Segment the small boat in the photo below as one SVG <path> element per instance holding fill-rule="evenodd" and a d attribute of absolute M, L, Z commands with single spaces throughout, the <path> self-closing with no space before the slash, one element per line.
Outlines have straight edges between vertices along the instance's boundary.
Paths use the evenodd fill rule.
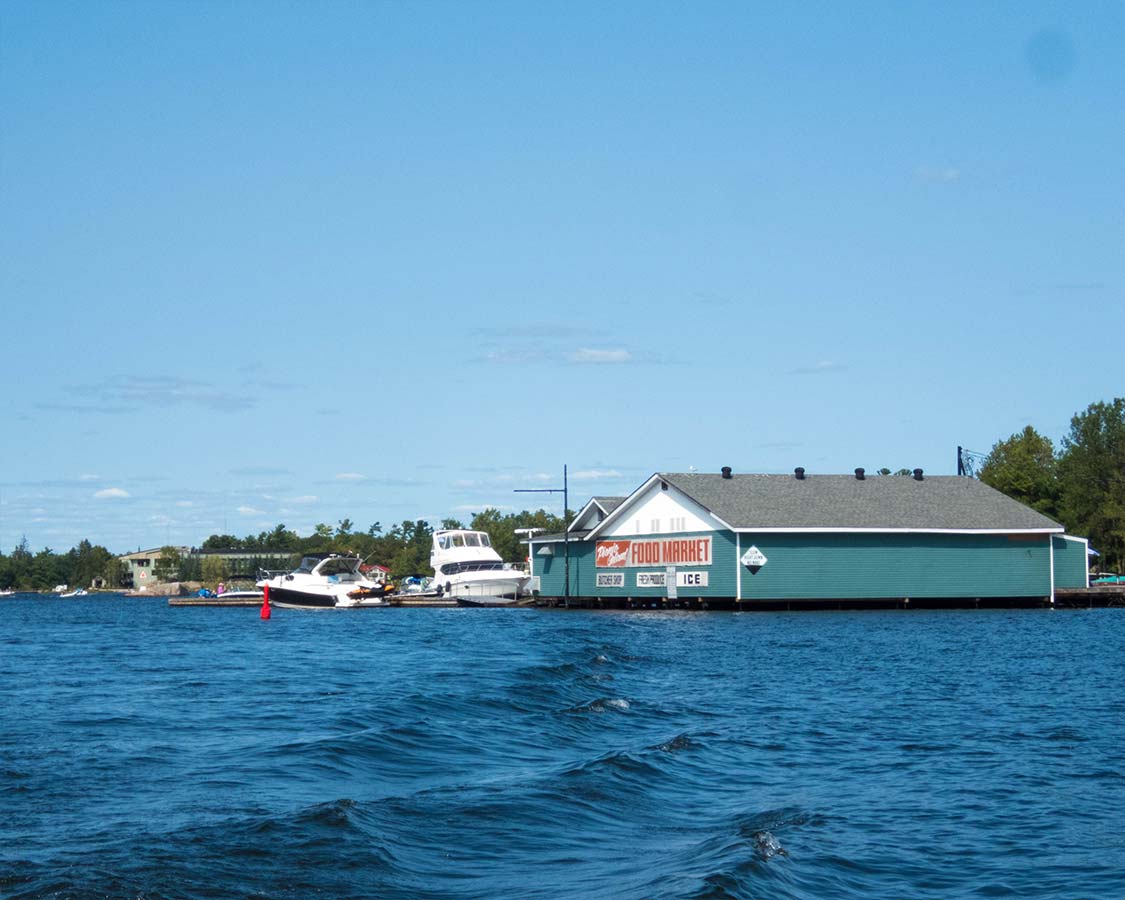
<path fill-rule="evenodd" d="M 88 591 L 84 589 L 76 589 L 76 590 L 59 594 L 60 598 L 68 598 L 84 596 L 88 596 Z"/>
<path fill-rule="evenodd" d="M 268 586 L 270 603 L 280 608 L 317 609 L 374 607 L 386 605 L 384 598 L 394 589 L 392 585 L 366 578 L 359 570 L 362 561 L 358 556 L 331 554 L 311 554 L 303 557 L 298 568 L 288 574 L 281 574 L 258 582 L 257 587 L 264 590 Z"/>
<path fill-rule="evenodd" d="M 434 532 L 430 562 L 435 571 L 435 580 L 439 594 L 454 598 L 465 605 L 500 605 L 506 602 L 515 604 L 526 592 L 530 579 L 528 574 L 503 561 L 498 553 L 492 548 L 488 533 L 462 529 L 447 529 Z"/>
<path fill-rule="evenodd" d="M 0 589 L 0 597 L 12 596 L 15 592 L 14 589 Z"/>
<path fill-rule="evenodd" d="M 397 592 L 394 596 L 398 598 L 429 598 L 438 597 L 442 593 L 439 589 L 434 578 L 430 576 L 412 575 L 400 579 Z"/>
<path fill-rule="evenodd" d="M 263 597 L 263 591 L 257 588 L 252 590 L 229 590 L 214 595 L 216 599 L 233 601 L 236 600 L 261 600 Z"/>

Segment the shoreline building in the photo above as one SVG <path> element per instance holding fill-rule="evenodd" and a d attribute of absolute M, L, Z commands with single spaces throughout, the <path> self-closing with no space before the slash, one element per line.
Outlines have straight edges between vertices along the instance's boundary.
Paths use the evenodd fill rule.
<path fill-rule="evenodd" d="M 202 562 L 209 557 L 219 557 L 223 562 L 229 579 L 253 580 L 259 577 L 260 570 L 291 566 L 296 554 L 285 550 L 205 550 L 189 547 L 174 547 L 179 555 L 178 565 L 187 580 L 199 580 L 202 576 Z M 137 589 L 156 583 L 154 571 L 162 557 L 162 548 L 153 548 L 119 556 L 126 570 L 122 587 Z"/>
<path fill-rule="evenodd" d="M 528 541 L 534 588 L 547 602 L 611 608 L 664 605 L 697 608 L 785 608 L 807 606 L 1000 606 L 1054 603 L 1056 589 L 1088 587 L 1086 539 L 1066 535 L 1062 525 L 971 477 L 926 475 L 916 468 L 911 476 L 867 476 L 863 468 L 850 475 L 809 475 L 800 467 L 792 475 L 735 474 L 727 466 L 719 473 L 655 473 L 627 497 L 595 497 L 582 508 L 565 535 L 535 535 Z"/>

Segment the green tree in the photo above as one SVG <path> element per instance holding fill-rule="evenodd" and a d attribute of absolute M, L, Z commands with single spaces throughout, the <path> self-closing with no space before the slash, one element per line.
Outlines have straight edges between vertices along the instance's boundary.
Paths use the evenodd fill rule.
<path fill-rule="evenodd" d="M 470 528 L 488 533 L 493 547 L 505 562 L 523 562 L 527 555 L 526 535 L 516 533 L 517 529 L 536 528 L 547 533 L 561 533 L 564 527 L 562 519 L 541 509 L 535 512 L 525 510 L 518 513 L 501 515 L 499 511 L 492 507 L 474 515 Z"/>
<path fill-rule="evenodd" d="M 286 528 L 285 524 L 279 524 L 269 533 L 265 549 L 272 551 L 293 551 L 298 548 L 300 539 L 296 533 Z"/>
<path fill-rule="evenodd" d="M 107 564 L 114 557 L 105 547 L 92 545 L 88 540 L 83 540 L 68 555 L 72 562 L 70 581 L 73 586 L 90 587 L 96 578 L 103 577 Z"/>
<path fill-rule="evenodd" d="M 173 580 L 177 575 L 183 561 L 183 556 L 179 549 L 173 546 L 163 546 L 153 564 L 153 575 L 157 582 L 163 583 Z"/>
<path fill-rule="evenodd" d="M 25 589 L 33 588 L 33 581 L 32 568 L 34 557 L 29 548 L 27 537 L 23 535 L 19 544 L 14 548 L 9 560 L 9 576 L 12 580 L 12 584 Z"/>
<path fill-rule="evenodd" d="M 202 580 L 205 586 L 215 590 L 219 582 L 226 581 L 229 577 L 229 569 L 226 561 L 221 555 L 206 555 L 202 561 Z"/>
<path fill-rule="evenodd" d="M 127 564 L 123 561 L 115 557 L 111 557 L 106 563 L 101 574 L 104 579 L 108 588 L 115 589 L 120 588 L 125 585 L 129 570 Z"/>
<path fill-rule="evenodd" d="M 391 540 L 391 546 L 397 545 L 393 556 L 388 562 L 384 562 L 391 570 L 391 578 L 398 579 L 408 575 L 426 573 L 431 571 L 429 559 L 431 550 L 433 530 L 425 520 L 417 520 L 413 522 L 405 521 L 388 535 Z"/>
<path fill-rule="evenodd" d="M 206 550 L 229 550 L 242 549 L 242 541 L 232 535 L 211 535 L 201 544 L 201 549 Z"/>
<path fill-rule="evenodd" d="M 996 443 L 979 471 L 980 480 L 1010 497 L 1050 517 L 1058 517 L 1060 487 L 1057 475 L 1055 449 L 1050 439 L 1039 433 L 1029 424 L 1024 430 Z"/>
<path fill-rule="evenodd" d="M 1090 404 L 1086 411 L 1072 417 L 1070 433 L 1063 440 L 1062 451 L 1057 464 L 1064 520 L 1069 529 L 1090 539 L 1091 543 L 1101 554 L 1101 566 L 1121 573 L 1125 567 L 1125 398 L 1116 398 L 1112 401 Z"/>
<path fill-rule="evenodd" d="M 483 531 L 489 535 L 490 542 L 493 548 L 503 560 L 511 562 L 520 558 L 517 537 L 509 526 L 510 516 L 503 515 L 494 508 L 487 508 L 481 512 L 474 515 L 469 526 L 472 530 Z"/>
<path fill-rule="evenodd" d="M 45 548 L 35 555 L 31 562 L 30 571 L 31 587 L 47 590 L 58 585 L 69 584 L 67 566 L 64 558 L 56 554 L 49 548 Z"/>

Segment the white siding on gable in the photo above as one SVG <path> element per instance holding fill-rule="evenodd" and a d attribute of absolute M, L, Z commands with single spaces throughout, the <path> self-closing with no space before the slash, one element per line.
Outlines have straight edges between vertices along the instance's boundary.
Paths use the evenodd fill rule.
<path fill-rule="evenodd" d="M 599 537 L 619 537 L 658 533 L 700 532 L 716 530 L 719 526 L 706 510 L 671 486 L 666 490 L 662 490 L 658 479 L 647 489 L 629 499 L 626 504 L 628 508 L 620 510 L 621 518 L 609 526 Z"/>
<path fill-rule="evenodd" d="M 570 529 L 575 531 L 582 530 L 589 530 L 595 527 L 604 517 L 600 508 L 592 501 L 590 501 L 571 524 Z"/>

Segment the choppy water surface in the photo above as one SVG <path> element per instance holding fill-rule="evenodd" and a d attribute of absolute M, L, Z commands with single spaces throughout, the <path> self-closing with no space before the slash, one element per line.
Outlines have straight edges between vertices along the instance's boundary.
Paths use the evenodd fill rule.
<path fill-rule="evenodd" d="M 254 609 L 170 609 L 159 600 L 89 598 L 70 600 L 18 598 L 0 601 L 0 896 L 16 898 L 909 898 L 1004 897 L 1105 898 L 1125 896 L 1125 610 L 768 614 L 551 612 L 527 610 L 374 610 L 316 613 L 279 610 L 265 623 Z"/>

